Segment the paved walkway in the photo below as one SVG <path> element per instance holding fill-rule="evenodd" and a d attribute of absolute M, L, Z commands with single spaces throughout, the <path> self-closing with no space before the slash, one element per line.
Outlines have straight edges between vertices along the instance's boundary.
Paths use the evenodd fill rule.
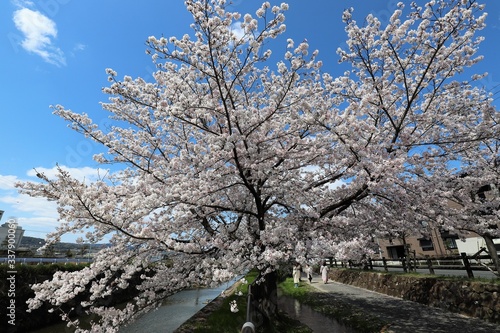
<path fill-rule="evenodd" d="M 428 306 L 360 288 L 335 282 L 329 282 L 325 284 L 321 282 L 320 277 L 316 277 L 313 281 L 312 286 L 323 292 L 328 292 L 331 297 L 337 297 L 342 301 L 362 309 L 367 313 L 371 314 L 391 323 L 388 332 L 401 333 L 459 333 L 463 332 L 468 333 L 500 333 L 500 325 L 493 324 L 476 318 L 471 318 Z"/>

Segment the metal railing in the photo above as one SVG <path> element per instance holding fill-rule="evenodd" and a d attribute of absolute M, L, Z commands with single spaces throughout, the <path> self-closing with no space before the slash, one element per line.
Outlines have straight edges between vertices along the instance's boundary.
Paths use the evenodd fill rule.
<path fill-rule="evenodd" d="M 244 333 L 254 333 L 256 329 L 264 325 L 269 324 L 272 320 L 277 308 L 277 272 L 269 273 L 264 280 L 257 278 L 253 283 L 248 286 L 247 311 L 246 316 L 246 321 L 243 326 L 241 332 Z"/>
<path fill-rule="evenodd" d="M 65 264 L 67 263 L 80 264 L 92 262 L 92 258 L 57 258 L 35 257 L 24 258 L 22 257 L 16 257 L 15 260 L 16 264 L 54 264 L 61 263 Z M 0 257 L 0 264 L 9 264 L 12 259 L 5 257 Z"/>
<path fill-rule="evenodd" d="M 252 298 L 253 296 L 251 290 L 251 285 L 249 285 L 248 288 L 247 306 L 246 321 L 243 325 L 241 331 L 241 333 L 255 333 L 255 326 L 252 321 Z"/>

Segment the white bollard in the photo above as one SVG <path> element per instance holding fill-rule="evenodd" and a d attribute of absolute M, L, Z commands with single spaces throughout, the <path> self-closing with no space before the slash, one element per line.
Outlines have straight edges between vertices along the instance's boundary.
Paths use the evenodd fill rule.
<path fill-rule="evenodd" d="M 242 327 L 241 333 L 255 333 L 255 327 L 253 323 L 251 322 L 246 322 Z"/>

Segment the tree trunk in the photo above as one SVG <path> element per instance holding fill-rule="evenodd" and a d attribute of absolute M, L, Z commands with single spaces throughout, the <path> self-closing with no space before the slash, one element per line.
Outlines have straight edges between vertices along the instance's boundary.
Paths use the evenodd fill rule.
<path fill-rule="evenodd" d="M 493 241 L 493 239 L 489 234 L 485 234 L 481 236 L 484 238 L 486 246 L 494 265 L 494 270 L 495 270 L 498 277 L 500 278 L 500 262 L 495 245 Z"/>
<path fill-rule="evenodd" d="M 402 235 L 402 241 L 404 249 L 404 255 L 405 255 L 403 260 L 405 261 L 405 266 L 404 264 L 405 270 L 404 268 L 406 274 L 406 272 L 410 272 L 412 271 L 411 264 L 411 260 L 410 253 L 409 244 L 407 244 L 405 235 Z"/>
<path fill-rule="evenodd" d="M 251 285 L 251 292 L 253 300 L 252 302 L 253 308 L 252 320 L 256 326 L 260 326 L 263 324 L 270 324 L 277 315 L 277 303 L 278 299 L 277 294 L 277 272 L 266 274 L 263 281 L 259 283 L 255 283 Z"/>

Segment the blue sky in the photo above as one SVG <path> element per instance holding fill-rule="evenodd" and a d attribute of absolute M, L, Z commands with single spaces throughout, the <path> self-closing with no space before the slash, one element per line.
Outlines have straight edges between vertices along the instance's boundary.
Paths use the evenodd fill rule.
<path fill-rule="evenodd" d="M 10 217 L 16 217 L 28 236 L 43 237 L 57 226 L 57 214 L 54 203 L 19 195 L 13 186 L 15 181 L 36 180 L 34 169 L 52 174 L 56 164 L 69 168 L 75 176 L 92 179 L 98 166 L 92 159 L 92 155 L 100 151 L 98 147 L 67 128 L 67 124 L 51 113 L 50 105 L 60 104 L 77 112 L 86 112 L 98 123 L 105 120 L 106 115 L 98 104 L 108 99 L 100 90 L 108 85 L 105 68 L 111 68 L 118 72 L 118 77 L 128 75 L 149 80 L 154 67 L 145 52 L 147 36 L 180 36 L 190 32 L 191 16 L 185 9 L 183 0 L 146 0 L 142 1 L 122 0 L 42 0 L 38 1 L 0 0 L 0 48 L 2 57 L 0 63 L 0 99 L 2 103 L 0 117 L 0 209 L 5 211 L 2 223 Z M 343 9 L 353 6 L 356 20 L 360 23 L 369 12 L 385 21 L 392 14 L 398 1 L 333 0 L 283 0 L 291 6 L 286 15 L 287 32 L 276 44 L 275 55 L 286 47 L 286 38 L 292 37 L 297 43 L 307 38 L 311 49 L 318 49 L 326 69 L 335 76 L 341 74 L 335 52 L 346 40 L 341 16 Z M 497 58 L 500 29 L 500 0 L 482 0 L 486 5 L 488 28 L 481 33 L 486 39 L 478 52 L 486 57 L 476 72 L 490 72 L 489 77 L 480 82 L 488 89 L 500 92 L 500 71 Z M 244 14 L 248 12 L 253 14 L 263 1 L 257 0 L 233 0 L 232 9 Z M 76 237 L 69 236 L 62 241 L 73 241 Z M 281 1 L 270 1 L 272 5 L 280 5 Z"/>

